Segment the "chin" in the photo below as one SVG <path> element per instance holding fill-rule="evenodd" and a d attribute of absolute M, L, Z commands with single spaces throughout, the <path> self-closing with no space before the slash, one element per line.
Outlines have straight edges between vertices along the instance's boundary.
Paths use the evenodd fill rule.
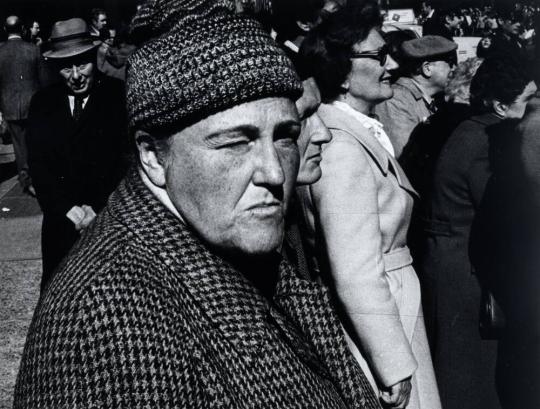
<path fill-rule="evenodd" d="M 317 165 L 317 167 L 308 171 L 304 171 L 299 173 L 297 178 L 296 185 L 309 185 L 315 183 L 321 178 L 322 174 L 321 168 Z"/>
<path fill-rule="evenodd" d="M 276 227 L 271 229 L 253 229 L 249 231 L 245 231 L 241 233 L 234 239 L 235 243 L 235 252 L 243 253 L 243 254 L 251 256 L 265 256 L 274 253 L 279 250 L 282 244 L 284 232 L 283 226 Z"/>

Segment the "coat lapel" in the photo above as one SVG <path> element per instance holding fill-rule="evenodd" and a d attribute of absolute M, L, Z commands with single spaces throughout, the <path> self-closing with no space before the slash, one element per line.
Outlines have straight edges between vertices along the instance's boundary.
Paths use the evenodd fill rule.
<path fill-rule="evenodd" d="M 306 340 L 302 332 L 290 325 L 280 310 L 271 304 L 245 276 L 220 257 L 209 250 L 191 230 L 183 224 L 157 200 L 141 180 L 137 169 L 131 169 L 128 177 L 114 194 L 116 199 L 109 202 L 109 208 L 114 217 L 127 226 L 139 226 L 136 233 L 145 244 L 167 265 L 177 284 L 185 288 L 197 310 L 202 312 L 203 320 L 211 325 L 211 330 L 219 333 L 218 337 L 227 341 L 231 347 L 241 351 L 239 355 L 249 361 L 256 361 L 261 358 L 260 349 L 271 337 L 269 333 L 274 328 L 278 328 L 280 339 L 287 343 L 302 361 L 322 376 L 328 378 L 328 371 L 322 366 Z M 290 267 L 283 260 L 278 267 L 282 270 Z"/>
<path fill-rule="evenodd" d="M 387 176 L 389 171 L 393 173 L 397 180 L 399 186 L 415 196 L 418 196 L 401 167 L 395 159 L 356 118 L 328 104 L 321 104 L 319 111 L 321 118 L 329 130 L 335 129 L 343 131 L 354 137 L 366 150 L 373 159 L 385 177 Z"/>
<path fill-rule="evenodd" d="M 275 304 L 304 335 L 304 339 L 309 339 L 318 357 L 324 364 L 334 384 L 349 407 L 360 408 L 380 408 L 377 398 L 368 380 L 348 348 L 328 288 L 316 282 L 303 279 L 297 276 L 293 268 L 287 267 L 281 270 L 281 276 L 274 297 Z"/>

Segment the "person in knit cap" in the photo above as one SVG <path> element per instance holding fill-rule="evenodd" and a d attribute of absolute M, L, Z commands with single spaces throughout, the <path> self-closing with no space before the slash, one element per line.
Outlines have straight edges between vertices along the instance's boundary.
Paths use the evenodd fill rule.
<path fill-rule="evenodd" d="M 366 377 L 349 351 L 327 290 L 319 284 L 299 278 L 297 271 L 279 257 L 284 231 L 284 217 L 297 175 L 299 156 L 296 140 L 301 130 L 294 102 L 303 91 L 290 61 L 255 20 L 235 14 L 232 2 L 192 0 L 152 0 L 141 6 L 132 24 L 132 34 L 139 47 L 129 58 L 126 85 L 130 129 L 137 145 L 138 159 L 96 220 L 90 225 L 39 301 L 28 335 L 15 390 L 14 408 L 71 407 L 106 408 L 380 408 Z"/>

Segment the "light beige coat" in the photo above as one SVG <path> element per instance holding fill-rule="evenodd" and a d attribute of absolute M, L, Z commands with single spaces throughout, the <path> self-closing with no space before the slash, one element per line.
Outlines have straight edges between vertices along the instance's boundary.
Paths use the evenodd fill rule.
<path fill-rule="evenodd" d="M 406 241 L 415 193 L 398 163 L 357 119 L 331 105 L 322 104 L 318 113 L 332 134 L 333 140 L 323 147 L 322 178 L 315 184 L 298 191 L 308 227 L 314 262 L 323 277 L 334 289 L 343 311 L 343 322 L 350 336 L 350 346 L 361 365 L 371 373 L 374 387 L 378 385 L 390 386 L 409 376 L 413 376 L 413 390 L 409 408 L 440 409 L 440 403 L 422 316 L 420 288 Z"/>

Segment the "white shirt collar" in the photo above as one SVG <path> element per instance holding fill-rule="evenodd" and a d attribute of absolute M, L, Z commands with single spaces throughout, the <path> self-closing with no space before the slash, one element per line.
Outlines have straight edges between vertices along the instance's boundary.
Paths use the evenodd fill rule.
<path fill-rule="evenodd" d="M 69 102 L 71 113 L 73 114 L 75 103 L 75 98 L 73 95 L 69 94 L 68 95 Z M 84 108 L 88 100 L 90 95 L 88 94 L 87 96 L 83 98 L 83 108 Z"/>
<path fill-rule="evenodd" d="M 395 157 L 395 151 L 393 146 L 388 136 L 383 128 L 383 124 L 375 119 L 368 116 L 356 110 L 349 105 L 341 101 L 334 101 L 331 105 L 340 110 L 352 116 L 363 125 L 366 129 L 370 130 L 372 134 L 375 138 L 386 151 L 393 157 Z"/>

